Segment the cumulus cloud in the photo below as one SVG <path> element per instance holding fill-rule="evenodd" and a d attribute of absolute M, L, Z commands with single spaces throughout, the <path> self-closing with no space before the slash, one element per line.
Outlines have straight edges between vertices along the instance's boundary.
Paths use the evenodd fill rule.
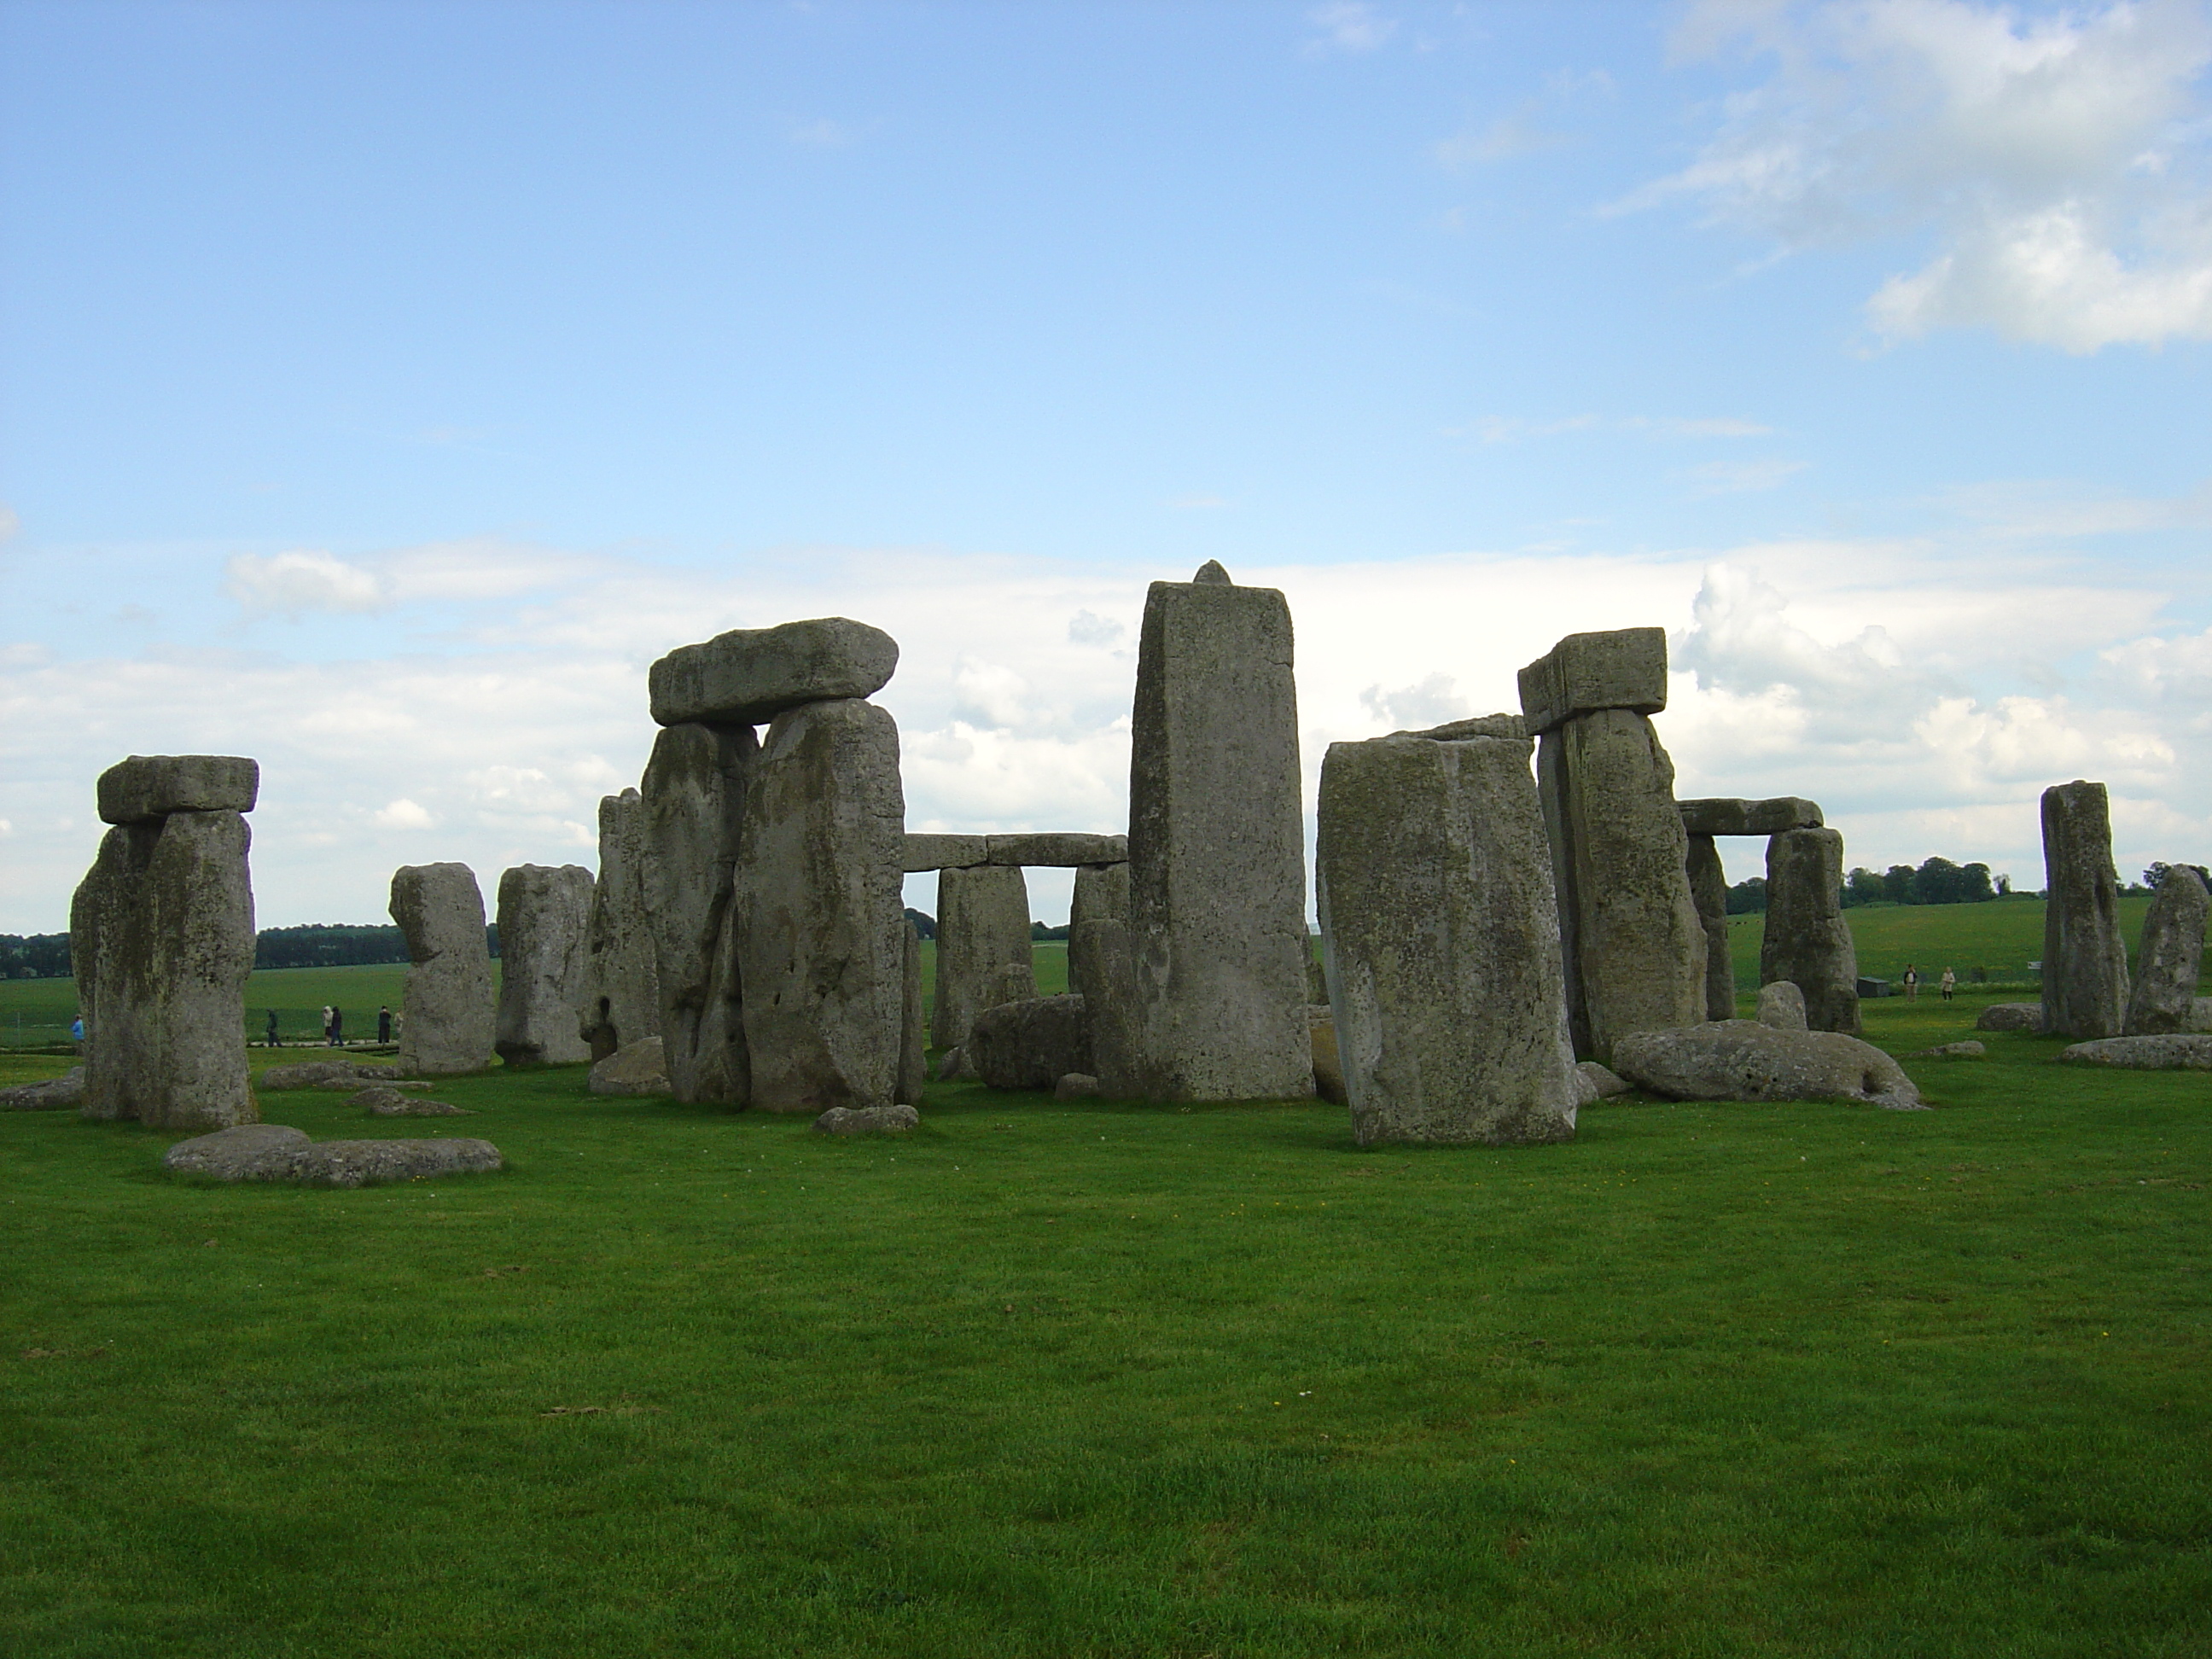
<path fill-rule="evenodd" d="M 1966 0 L 1841 0 L 1816 4 L 1708 0 L 1692 9 L 1677 44 L 1694 57 L 1742 47 L 1771 68 L 1769 78 L 1720 105 L 1717 131 L 1692 164 L 1611 205 L 1618 212 L 1683 198 L 1703 204 L 1711 220 L 1752 230 L 1790 251 L 1876 236 L 1933 234 L 1937 247 L 1919 268 L 1891 276 L 1866 302 L 1869 322 L 1885 338 L 1908 339 L 1940 327 L 1975 325 L 2080 354 L 2117 343 L 2212 337 L 2212 126 L 2202 119 L 2201 83 L 2212 60 L 2212 17 L 2201 0 L 2124 0 L 2037 15 Z"/>
<path fill-rule="evenodd" d="M 307 612 L 368 613 L 385 609 L 391 601 L 386 585 L 375 573 L 325 551 L 298 550 L 270 556 L 239 555 L 228 561 L 226 587 L 230 595 L 247 610 L 298 617 Z"/>
<path fill-rule="evenodd" d="M 380 828 L 413 830 L 431 828 L 434 821 L 425 809 L 413 800 L 402 797 L 392 801 L 372 815 L 373 822 Z"/>

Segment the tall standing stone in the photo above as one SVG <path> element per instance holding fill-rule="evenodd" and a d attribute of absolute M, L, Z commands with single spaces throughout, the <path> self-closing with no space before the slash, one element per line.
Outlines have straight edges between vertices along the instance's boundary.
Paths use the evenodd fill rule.
<path fill-rule="evenodd" d="M 1337 1047 L 1358 1142 L 1518 1143 L 1562 1140 L 1574 1134 L 1578 1091 L 1564 1000 L 1559 935 L 1546 833 L 1525 739 L 1478 737 L 1455 742 L 1395 737 L 1332 745 L 1324 762 L 1319 794 L 1317 882 L 1322 939 Z"/>
<path fill-rule="evenodd" d="M 1007 865 L 946 868 L 939 872 L 935 994 L 931 1028 L 933 1044 L 942 1050 L 963 1045 L 976 1018 L 988 1008 L 1036 997 L 1031 921 L 1023 869 Z"/>
<path fill-rule="evenodd" d="M 583 975 L 594 886 L 593 873 L 580 866 L 550 866 L 524 865 L 503 872 L 498 886 L 497 913 L 502 962 L 494 1047 L 508 1065 L 580 1063 L 592 1057 L 578 1029 L 574 1010 Z"/>
<path fill-rule="evenodd" d="M 1115 863 L 1078 866 L 1073 882 L 1070 915 L 1069 944 L 1069 989 L 1072 994 L 1089 996 L 1095 1009 L 1097 998 L 1092 995 L 1087 981 L 1091 976 L 1086 952 L 1079 944 L 1079 937 L 1095 938 L 1084 933 L 1086 924 L 1109 919 L 1126 927 L 1129 907 L 1129 878 L 1127 861 Z"/>
<path fill-rule="evenodd" d="M 927 1080 L 927 1054 L 928 1030 L 921 989 L 921 942 L 915 924 L 909 920 L 904 923 L 902 954 L 902 963 L 901 1042 L 895 1104 L 921 1105 Z"/>
<path fill-rule="evenodd" d="M 805 704 L 777 715 L 766 733 L 745 791 L 732 893 L 734 960 L 750 1068 L 750 1103 L 765 1110 L 818 1114 L 830 1108 L 891 1105 L 899 1073 L 903 1007 L 903 803 L 896 727 L 890 714 L 869 702 L 848 699 Z"/>
<path fill-rule="evenodd" d="M 749 778 L 759 748 L 751 728 L 690 723 L 666 727 L 658 734 L 641 787 L 640 834 L 647 850 L 640 883 L 659 983 L 660 1032 L 672 1091 L 678 1100 L 744 1105 L 748 1098 L 749 1074 L 733 945 L 729 938 L 733 872 Z"/>
<path fill-rule="evenodd" d="M 2158 887 L 2144 921 L 2126 1019 L 2127 1035 L 2163 1035 L 2190 1031 L 2212 898 L 2197 872 L 2187 866 L 2169 866 Z"/>
<path fill-rule="evenodd" d="M 604 797 L 599 805 L 599 867 L 593 890 L 576 1016 L 580 1034 L 594 1060 L 606 1058 L 627 1044 L 660 1035 L 659 976 L 644 890 L 648 850 L 644 841 L 642 799 L 638 791 L 626 788 L 621 794 Z"/>
<path fill-rule="evenodd" d="M 1833 828 L 1790 829 L 1770 836 L 1767 853 L 1767 904 L 1760 959 L 1760 983 L 1792 982 L 1803 995 L 1808 1029 L 1858 1036 L 1861 1030 L 1855 944 L 1839 906 L 1843 874 L 1843 838 Z"/>
<path fill-rule="evenodd" d="M 1234 586 L 1218 564 L 1208 562 L 1192 582 L 1152 584 L 1140 638 L 1132 733 L 1126 1024 L 1097 1057 L 1106 1091 L 1160 1099 L 1208 1100 L 1310 1097 L 1313 1089 L 1307 1013 L 1303 831 L 1291 612 L 1279 590 Z"/>
<path fill-rule="evenodd" d="M 2045 1033 L 2082 1040 L 2122 1036 L 2130 994 L 2124 947 L 2118 921 L 2118 882 L 2112 855 L 2108 795 L 2104 783 L 2077 781 L 2046 789 L 2041 801 L 2046 876 L 2045 929 L 2042 974 L 2044 1028 Z"/>
<path fill-rule="evenodd" d="M 248 862 L 251 836 L 243 817 L 258 798 L 258 765 L 248 758 L 224 757 L 133 757 L 103 773 L 97 787 L 100 816 L 112 825 L 72 903 L 71 955 L 88 1043 L 82 1115 L 93 1119 L 136 1119 L 154 1127 L 214 1130 L 257 1121 L 244 1049 L 244 990 L 253 964 L 255 933 Z"/>
<path fill-rule="evenodd" d="M 392 876 L 388 911 L 404 935 L 410 963 L 404 981 L 397 1065 L 404 1075 L 440 1075 L 477 1071 L 490 1063 L 495 1036 L 495 1003 L 482 896 L 473 872 L 465 863 L 449 862 L 401 867 Z"/>
<path fill-rule="evenodd" d="M 1686 867 L 1694 905 L 1706 939 L 1705 1017 L 1709 1021 L 1734 1018 L 1735 992 L 1727 908 L 1728 882 L 1713 836 L 1692 833 L 1687 837 Z"/>

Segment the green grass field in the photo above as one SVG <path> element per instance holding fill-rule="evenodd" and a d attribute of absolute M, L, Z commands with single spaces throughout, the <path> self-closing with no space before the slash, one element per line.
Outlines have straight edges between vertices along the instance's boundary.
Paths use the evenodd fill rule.
<path fill-rule="evenodd" d="M 1930 987 L 1948 964 L 1965 981 L 1973 967 L 1984 968 L 1991 982 L 2026 983 L 2033 978 L 2027 965 L 2043 957 L 2045 905 L 2041 900 L 2021 899 L 1947 906 L 1876 906 L 1850 908 L 1845 914 L 1863 975 L 1896 981 L 1908 963 L 1915 964 Z M 1731 953 L 1739 990 L 1756 990 L 1763 915 L 1731 918 Z M 2150 900 L 2147 895 L 2121 897 L 2118 916 L 2132 963 Z"/>
<path fill-rule="evenodd" d="M 2046 1065 L 2052 1041 L 1999 1035 L 1986 1061 L 1908 1063 L 1939 1110 L 1604 1103 L 1565 1146 L 1358 1152 L 1343 1110 L 1313 1103 L 1177 1110 L 939 1086 L 906 1140 L 832 1142 L 797 1121 L 586 1095 L 581 1068 L 483 1074 L 440 1086 L 479 1115 L 427 1127 L 494 1139 L 512 1164 L 502 1175 L 350 1192 L 181 1185 L 155 1169 L 167 1136 L 50 1113 L 0 1116 L 9 1273 L 0 1279 L 0 1650 L 45 1656 L 806 1655 L 2197 1656 L 2212 1650 L 2211 1085 L 2203 1075 L 2085 1074 Z M 1966 1034 L 1984 998 L 1868 1005 L 1870 1034 L 1899 1051 Z M 266 1096 L 267 1116 L 324 1136 L 425 1133 L 300 1093 Z M 66 1061 L 0 1057 L 9 1080 Z"/>

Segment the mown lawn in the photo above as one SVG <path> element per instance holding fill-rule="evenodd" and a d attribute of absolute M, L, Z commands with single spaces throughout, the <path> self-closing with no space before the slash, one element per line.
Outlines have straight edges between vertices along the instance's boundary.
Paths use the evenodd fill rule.
<path fill-rule="evenodd" d="M 1356 1152 L 1342 1111 L 1315 1103 L 1177 1110 L 939 1088 L 908 1140 L 832 1142 L 792 1121 L 586 1096 L 580 1069 L 489 1073 L 441 1087 L 480 1115 L 428 1127 L 496 1140 L 506 1174 L 352 1193 L 183 1186 L 155 1170 L 166 1136 L 41 1113 L 1 1117 L 0 1650 L 47 1655 L 2200 1655 L 2212 1649 L 2211 1079 L 2059 1071 L 2046 1040 L 2002 1035 L 1984 1062 L 1910 1062 L 1940 1110 L 1606 1103 L 1569 1146 L 1517 1151 Z M 1868 1006 L 1876 1039 L 1899 1049 L 1966 1034 L 1978 1003 Z M 339 1096 L 269 1095 L 267 1115 L 326 1136 L 423 1132 L 351 1115 Z"/>

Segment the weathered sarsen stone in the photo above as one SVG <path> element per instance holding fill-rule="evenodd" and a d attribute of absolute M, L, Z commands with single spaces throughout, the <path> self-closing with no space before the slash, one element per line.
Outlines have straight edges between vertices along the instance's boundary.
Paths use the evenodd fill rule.
<path fill-rule="evenodd" d="M 94 1119 L 137 1119 L 155 1127 L 215 1128 L 250 1122 L 258 1115 L 247 1079 L 242 999 L 254 956 L 254 921 L 248 864 L 251 833 L 235 805 L 194 803 L 252 803 L 258 780 L 254 762 L 220 757 L 131 757 L 102 776 L 99 789 L 102 815 L 115 820 L 71 905 L 72 961 L 88 1042 L 82 1115 Z"/>
<path fill-rule="evenodd" d="M 507 1065 L 581 1063 L 592 1056 L 578 1027 L 575 1010 L 582 981 L 594 886 L 592 873 L 580 866 L 549 866 L 522 865 L 502 872 L 497 891 L 501 969 L 494 1047 Z"/>
<path fill-rule="evenodd" d="M 1758 996 L 1757 1022 L 1778 1030 L 1802 1031 L 1809 1029 L 1806 1000 L 1800 987 L 1790 981 L 1771 981 L 1762 987 Z"/>
<path fill-rule="evenodd" d="M 778 715 L 768 730 L 745 795 L 732 893 L 734 951 L 754 1107 L 774 1111 L 820 1113 L 832 1107 L 891 1105 L 899 1078 L 904 989 L 904 924 L 901 875 L 904 812 L 896 727 L 889 713 L 864 701 L 811 702 Z"/>
<path fill-rule="evenodd" d="M 649 675 L 652 719 L 664 727 L 695 723 L 719 726 L 756 726 L 805 703 L 866 697 L 889 683 L 900 655 L 896 640 L 880 629 L 845 617 L 830 617 L 789 623 L 766 629 L 732 630 L 702 643 L 678 647 L 653 664 Z"/>
<path fill-rule="evenodd" d="M 2073 1043 L 2060 1052 L 2057 1059 L 2064 1063 L 2147 1070 L 2212 1070 L 2212 1035 L 2172 1034 L 2135 1036 Z"/>
<path fill-rule="evenodd" d="M 1613 1069 L 1638 1086 L 1672 1099 L 1773 1102 L 1825 1099 L 1852 1100 L 1893 1109 L 1917 1109 L 1923 1104 L 1917 1089 L 1893 1058 L 1859 1039 L 1839 1032 L 1782 1030 L 1754 1021 L 1731 1020 L 1625 1036 L 1615 1046 Z"/>
<path fill-rule="evenodd" d="M 2212 899 L 2197 872 L 2187 866 L 2170 866 L 2160 883 L 2144 921 L 2126 1019 L 2127 1035 L 2176 1034 L 2190 1030 Z"/>
<path fill-rule="evenodd" d="M 750 727 L 688 724 L 665 728 L 657 737 L 641 787 L 640 836 L 647 850 L 640 885 L 652 939 L 660 1004 L 659 1024 L 668 1079 L 678 1100 L 744 1106 L 749 1096 L 750 1067 L 740 1012 L 742 993 L 730 930 L 733 879 L 745 795 L 759 745 Z"/>
<path fill-rule="evenodd" d="M 1545 831 L 1524 739 L 1388 738 L 1331 745 L 1322 769 L 1318 813 L 1317 887 L 1323 950 L 1339 1058 L 1358 1143 L 1543 1143 L 1572 1137 L 1579 1096 L 1564 1006 L 1559 930 Z"/>
<path fill-rule="evenodd" d="M 496 1147 L 486 1140 L 461 1137 L 417 1139 L 349 1139 L 312 1143 L 302 1132 L 282 1126 L 256 1124 L 234 1127 L 176 1143 L 165 1155 L 161 1166 L 171 1172 L 199 1175 L 227 1182 L 262 1181 L 352 1188 L 368 1185 L 500 1170 L 504 1163 Z"/>
<path fill-rule="evenodd" d="M 1767 852 L 1767 904 L 1760 955 L 1760 982 L 1790 981 L 1802 993 L 1808 1028 L 1856 1035 L 1861 1030 L 1855 944 L 1839 908 L 1843 872 L 1843 841 L 1839 831 L 1826 828 L 1781 830 L 1769 839 Z"/>
<path fill-rule="evenodd" d="M 1065 1074 L 1091 1073 L 1092 1051 L 1084 998 L 1070 994 L 1005 1002 L 983 1012 L 975 1021 L 965 1049 L 970 1064 L 987 1086 L 1002 1089 L 1048 1090 Z"/>
<path fill-rule="evenodd" d="M 1304 870 L 1291 617 L 1279 590 L 1235 586 L 1215 565 L 1191 582 L 1152 584 L 1140 637 L 1133 719 L 1129 837 L 1130 898 L 1124 951 L 1116 946 L 1116 1014 L 1094 1023 L 1101 1085 L 1110 1096 L 1189 1100 L 1301 1097 L 1312 1093 L 1305 975 Z"/>
<path fill-rule="evenodd" d="M 895 1098 L 896 1103 L 916 1106 L 922 1103 L 928 1078 L 927 1062 L 928 1026 L 921 986 L 921 941 L 915 924 L 909 920 L 904 923 L 902 953 L 902 997 L 901 1044 Z"/>
<path fill-rule="evenodd" d="M 1126 932 L 1129 898 L 1128 865 L 1125 862 L 1080 866 L 1076 870 L 1072 893 L 1068 953 L 1070 992 L 1090 997 L 1094 1018 L 1103 987 L 1095 995 L 1090 981 L 1094 974 L 1091 963 L 1097 937 L 1095 930 L 1085 932 L 1086 924 L 1109 921 Z"/>
<path fill-rule="evenodd" d="M 1692 836 L 1769 836 L 1792 830 L 1823 827 L 1824 817 L 1820 805 L 1803 798 L 1783 797 L 1761 799 L 1711 798 L 1680 800 L 1677 805 L 1687 833 Z"/>
<path fill-rule="evenodd" d="M 663 1039 L 657 1036 L 641 1039 L 593 1063 L 587 1076 L 587 1091 L 595 1095 L 629 1097 L 669 1095 L 672 1091 L 665 1067 Z"/>
<path fill-rule="evenodd" d="M 990 862 L 988 837 L 981 835 L 957 835 L 927 833 L 907 833 L 902 841 L 902 869 L 905 874 L 981 866 Z"/>
<path fill-rule="evenodd" d="M 637 790 L 627 789 L 601 799 L 599 811 L 599 867 L 593 890 L 576 1015 L 579 1032 L 594 1060 L 607 1058 L 626 1045 L 659 1035 L 661 1013 L 657 962 L 645 893 L 649 849 L 644 840 L 643 799 Z"/>
<path fill-rule="evenodd" d="M 404 982 L 397 1065 L 403 1073 L 441 1075 L 479 1070 L 490 1063 L 495 1031 L 495 1005 L 482 897 L 473 872 L 465 863 L 449 862 L 398 868 L 392 881 L 389 911 L 405 938 L 410 962 Z"/>
<path fill-rule="evenodd" d="M 933 1042 L 941 1049 L 962 1046 L 977 1017 L 989 1006 L 1036 996 L 1030 915 L 1024 876 L 1019 867 L 986 866 L 945 869 L 938 874 L 936 993 L 931 1029 Z"/>
<path fill-rule="evenodd" d="M 1645 717 L 1666 708 L 1668 659 L 1664 630 L 1656 626 L 1570 635 L 1560 640 L 1552 651 L 1519 672 L 1519 690 L 1527 733 L 1533 737 L 1554 729 L 1571 719 L 1596 712 L 1624 710 Z"/>
<path fill-rule="evenodd" d="M 1705 1007 L 1707 1019 L 1722 1020 L 1734 1017 L 1735 991 L 1726 902 L 1729 885 L 1713 836 L 1691 832 L 1687 838 L 1686 868 L 1693 902 L 1706 939 Z"/>
<path fill-rule="evenodd" d="M 2124 1029 L 2130 992 L 2124 945 L 2118 922 L 2118 884 L 2111 850 L 2109 804 L 2105 784 L 2078 781 L 2047 788 L 2042 796 L 2042 819 L 2046 871 L 2045 929 L 2042 974 L 2044 1030 L 2051 1035 L 2091 1039 L 2118 1036 Z"/>

